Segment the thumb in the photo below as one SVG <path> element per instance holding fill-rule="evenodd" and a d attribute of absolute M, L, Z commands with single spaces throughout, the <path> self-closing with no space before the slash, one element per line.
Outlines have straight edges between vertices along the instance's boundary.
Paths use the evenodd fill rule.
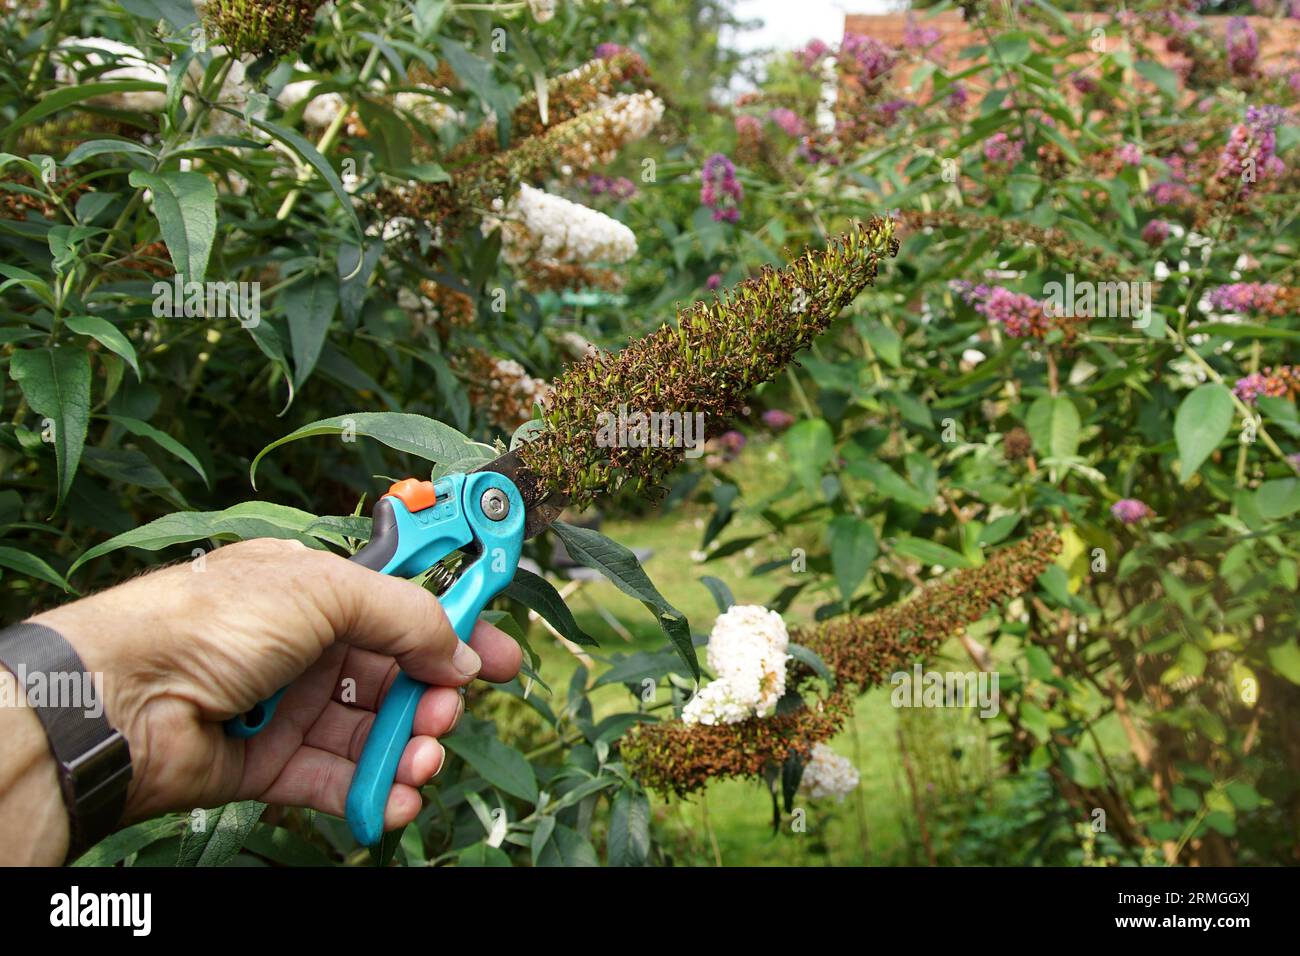
<path fill-rule="evenodd" d="M 329 587 L 331 600 L 323 603 L 333 611 L 329 615 L 337 641 L 394 657 L 402 670 L 421 682 L 442 686 L 459 686 L 473 680 L 483 666 L 479 655 L 456 635 L 438 599 L 427 590 L 407 580 L 381 574 L 332 554 L 316 551 L 325 571 L 317 579 Z"/>

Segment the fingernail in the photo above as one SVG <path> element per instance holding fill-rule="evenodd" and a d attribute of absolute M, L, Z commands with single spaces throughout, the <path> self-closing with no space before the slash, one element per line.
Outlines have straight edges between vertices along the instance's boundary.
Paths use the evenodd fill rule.
<path fill-rule="evenodd" d="M 437 744 L 439 751 L 439 759 L 437 768 L 434 772 L 431 779 L 438 777 L 446 765 L 446 749 L 439 743 Z"/>
<path fill-rule="evenodd" d="M 466 705 L 465 696 L 462 689 L 457 689 L 462 691 L 458 695 L 457 710 L 452 722 L 452 729 L 456 726 L 464 714 Z"/>
<path fill-rule="evenodd" d="M 451 662 L 463 677 L 475 677 L 481 668 L 481 660 L 479 656 L 468 644 L 458 641 Z"/>

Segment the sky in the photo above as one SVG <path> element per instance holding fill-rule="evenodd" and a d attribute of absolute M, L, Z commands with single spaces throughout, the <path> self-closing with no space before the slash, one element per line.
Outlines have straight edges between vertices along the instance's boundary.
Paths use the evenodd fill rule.
<path fill-rule="evenodd" d="M 760 20 L 763 24 L 755 30 L 743 32 L 732 40 L 731 45 L 742 50 L 764 49 L 791 50 L 801 47 L 815 37 L 832 43 L 842 36 L 845 13 L 883 13 L 902 5 L 892 0 L 737 0 L 735 10 L 738 17 L 748 20 Z"/>

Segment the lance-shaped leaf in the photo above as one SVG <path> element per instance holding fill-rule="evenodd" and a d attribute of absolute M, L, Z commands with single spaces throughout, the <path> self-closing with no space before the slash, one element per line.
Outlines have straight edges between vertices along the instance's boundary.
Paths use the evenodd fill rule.
<path fill-rule="evenodd" d="M 303 438 L 330 435 L 344 435 L 348 441 L 358 436 L 372 438 L 394 449 L 412 454 L 446 468 L 460 463 L 477 464 L 495 457 L 495 452 L 488 446 L 473 441 L 452 427 L 425 416 L 406 413 L 367 413 L 359 412 L 320 420 L 304 426 L 269 444 L 260 451 L 250 466 L 250 479 L 254 485 L 257 466 L 264 456 L 281 445 Z"/>
<path fill-rule="evenodd" d="M 91 385 L 91 367 L 88 353 L 81 348 L 66 347 L 54 349 L 26 349 L 15 352 L 10 361 L 10 375 L 19 385 L 28 404 L 34 412 L 52 422 L 51 435 L 55 450 L 58 473 L 58 492 L 56 510 L 61 506 L 73 482 L 82 454 L 88 429 Z"/>
<path fill-rule="evenodd" d="M 207 175 L 197 172 L 167 171 L 159 174 L 134 169 L 128 179 L 133 187 L 151 189 L 154 213 L 159 223 L 163 239 L 177 273 L 186 281 L 203 282 L 215 237 L 217 220 L 215 187 Z"/>
<path fill-rule="evenodd" d="M 655 614 L 656 619 L 696 679 L 701 675 L 688 623 L 684 615 L 663 598 L 650 580 L 633 551 L 595 531 L 557 521 L 552 526 L 572 558 L 587 567 L 599 571 L 624 593 L 640 601 Z"/>

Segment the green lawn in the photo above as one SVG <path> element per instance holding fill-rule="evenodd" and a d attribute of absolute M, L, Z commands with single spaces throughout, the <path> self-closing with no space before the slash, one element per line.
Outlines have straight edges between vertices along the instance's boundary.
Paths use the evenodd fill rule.
<path fill-rule="evenodd" d="M 931 810 L 945 801 L 950 808 L 966 801 L 979 784 L 997 778 L 996 756 L 988 740 L 994 721 L 981 721 L 968 711 L 904 711 L 891 706 L 889 686 L 861 696 L 849 728 L 830 744 L 835 750 L 853 761 L 862 779 L 858 790 L 843 802 L 796 800 L 806 810 L 806 832 L 772 832 L 772 802 L 762 782 L 721 780 L 690 800 L 652 797 L 660 837 L 679 863 L 741 865 L 925 864 L 914 802 L 900 758 L 899 727 L 906 731 L 917 784 Z M 796 577 L 788 568 L 757 577 L 750 572 L 756 565 L 790 555 L 770 552 L 768 543 L 712 560 L 698 561 L 701 538 L 711 508 L 686 504 L 666 513 L 606 520 L 601 531 L 627 546 L 654 551 L 645 568 L 664 596 L 689 617 L 694 633 L 707 633 L 718 611 L 710 592 L 698 579 L 706 574 L 718 577 L 730 587 L 738 603 L 764 604 Z M 581 626 L 601 642 L 594 655 L 665 649 L 666 639 L 646 609 L 603 579 L 588 584 L 569 602 Z M 771 444 L 753 440 L 729 472 L 745 491 L 762 487 L 764 495 L 785 483 L 784 467 Z M 574 656 L 539 628 L 532 629 L 532 643 L 542 659 L 541 677 L 561 695 L 577 665 Z M 629 706 L 624 685 L 600 687 L 592 696 L 596 719 Z M 804 593 L 783 616 L 791 627 L 811 622 L 813 609 L 831 597 Z M 723 543 L 767 531 L 759 516 L 741 513 L 720 536 Z M 969 670 L 972 664 L 956 639 L 930 667 L 945 670 Z M 1004 662 L 1018 653 L 1019 643 L 1007 635 L 993 647 L 995 660 Z M 632 634 L 630 642 L 616 634 L 593 607 L 606 607 Z M 1118 728 L 1101 727 L 1102 740 L 1118 740 Z M 815 555 L 820 545 L 814 540 L 797 542 Z"/>

